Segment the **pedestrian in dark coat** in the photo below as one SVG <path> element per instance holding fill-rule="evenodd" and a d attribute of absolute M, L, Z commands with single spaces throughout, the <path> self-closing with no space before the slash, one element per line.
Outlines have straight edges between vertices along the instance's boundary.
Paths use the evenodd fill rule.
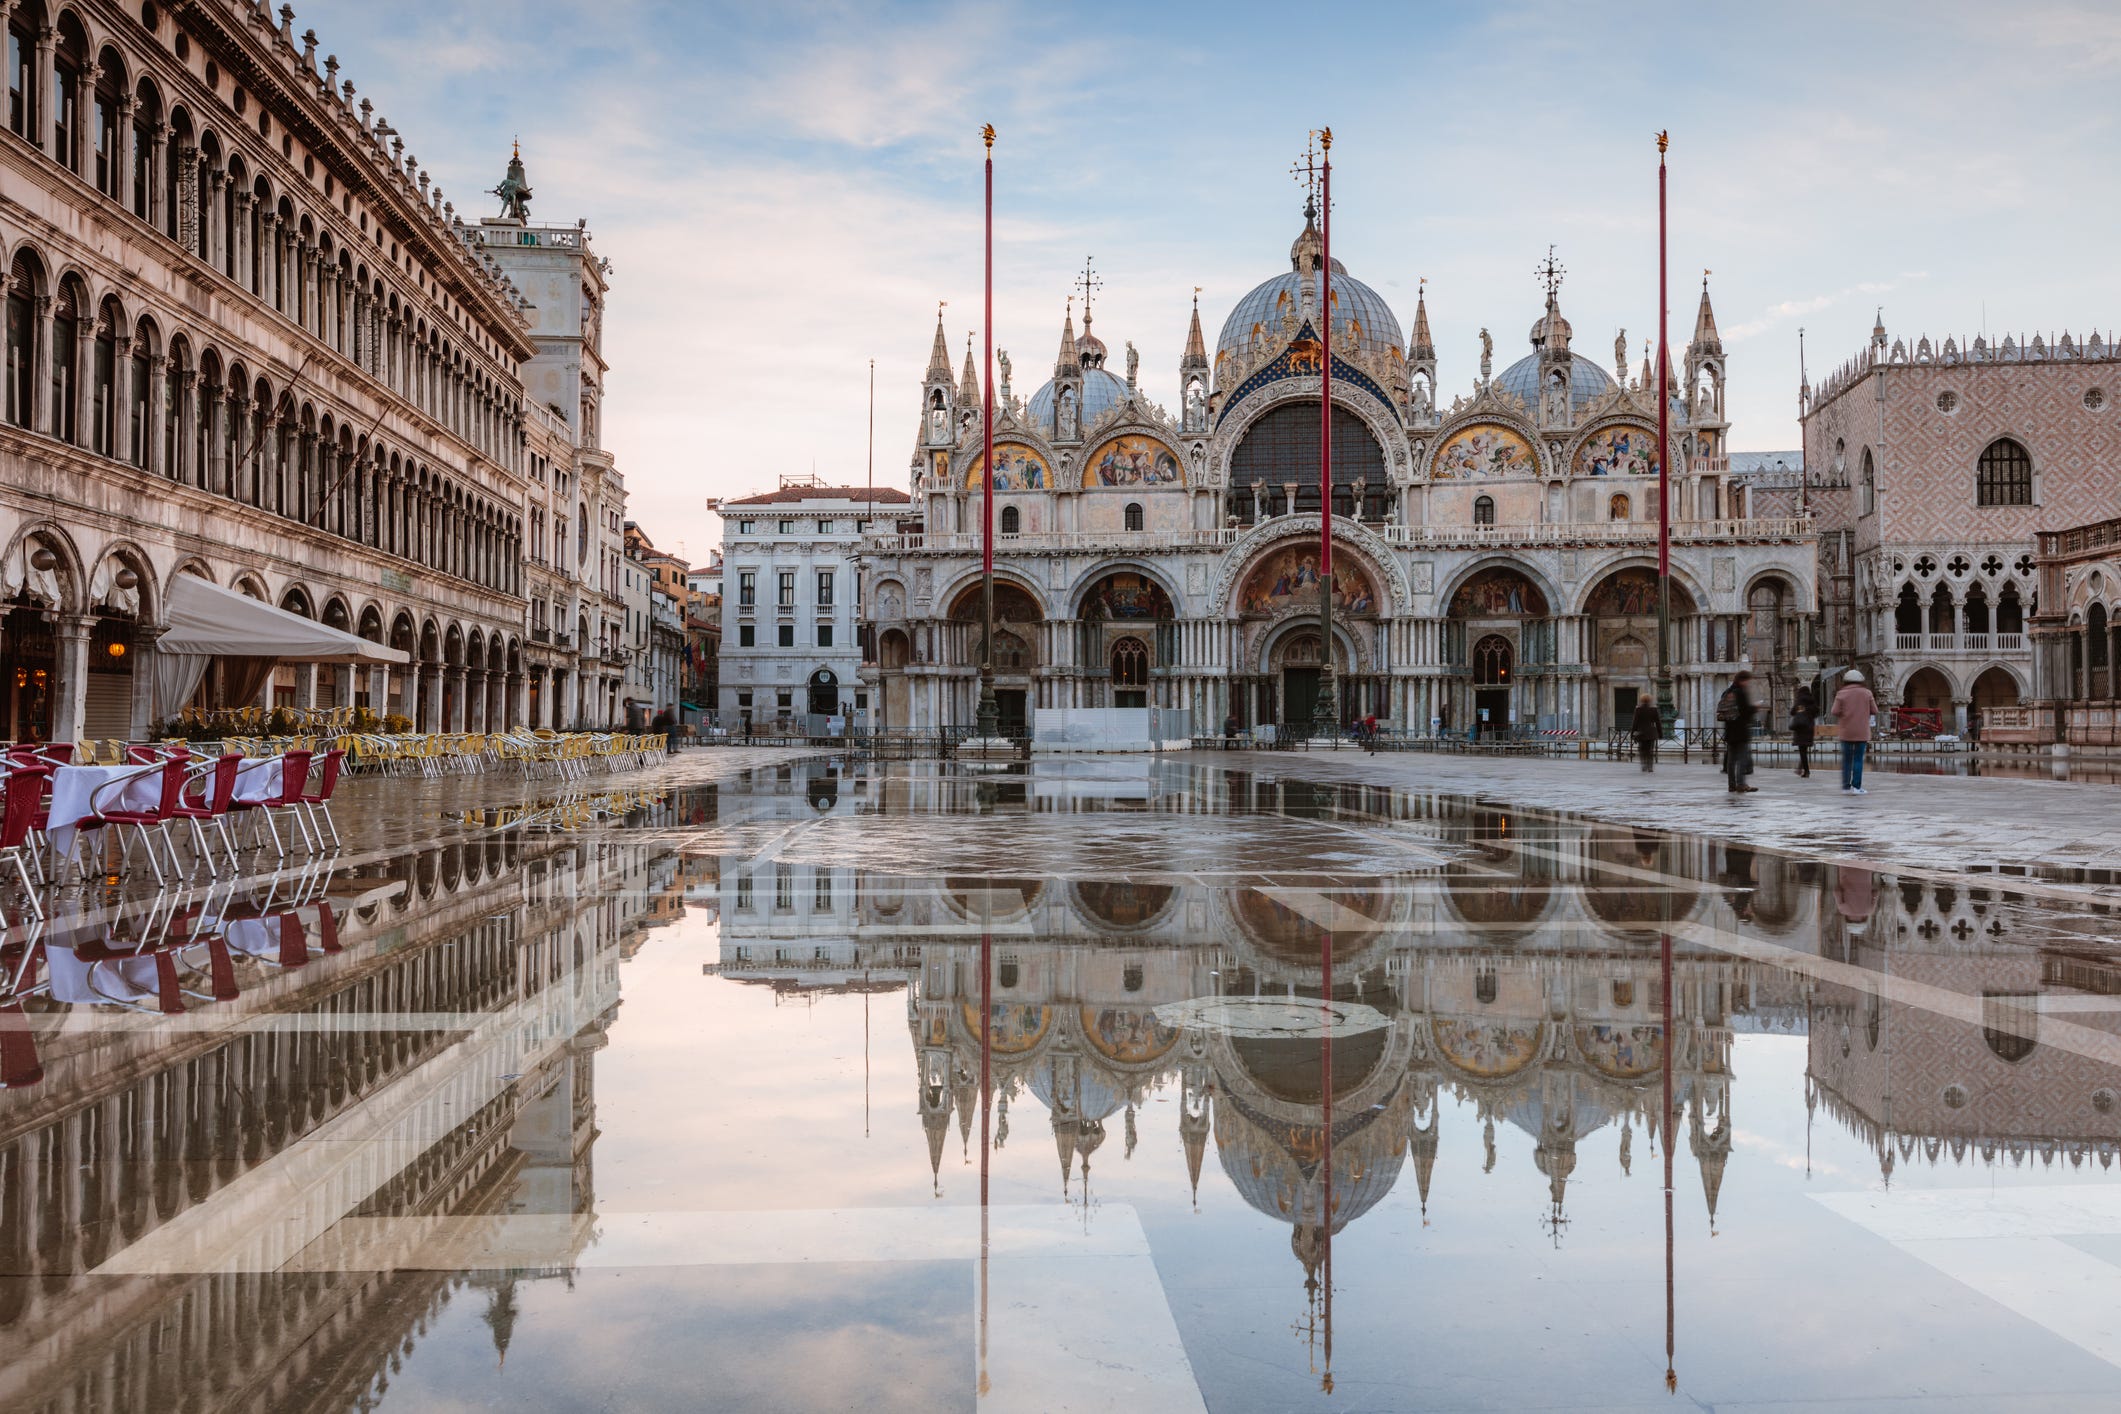
<path fill-rule="evenodd" d="M 1659 712 L 1654 702 L 1647 697 L 1638 697 L 1631 723 L 1631 733 L 1635 742 L 1642 770 L 1647 773 L 1653 771 L 1662 728 Z"/>
<path fill-rule="evenodd" d="M 1818 713 L 1816 703 L 1809 687 L 1798 689 L 1793 705 L 1790 718 L 1792 740 L 1797 759 L 1796 774 L 1801 777 L 1809 777 L 1811 773 L 1809 760 L 1814 741 Z"/>
<path fill-rule="evenodd" d="M 1733 793 L 1751 793 L 1758 789 L 1744 783 L 1752 771 L 1751 734 L 1757 713 L 1749 688 L 1751 674 L 1740 670 L 1719 700 L 1716 713 L 1724 734 L 1724 761 L 1728 790 Z"/>

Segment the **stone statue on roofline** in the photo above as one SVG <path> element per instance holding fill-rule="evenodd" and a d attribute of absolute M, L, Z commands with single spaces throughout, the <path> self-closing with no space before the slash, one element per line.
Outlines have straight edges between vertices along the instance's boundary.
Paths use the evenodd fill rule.
<path fill-rule="evenodd" d="M 1482 328 L 1480 332 L 1482 351 L 1480 363 L 1480 371 L 1483 382 L 1488 381 L 1492 375 L 1493 341 L 1488 329 Z"/>
<path fill-rule="evenodd" d="M 515 144 L 506 175 L 502 182 L 490 192 L 501 199 L 503 219 L 527 223 L 529 203 L 533 195 L 520 154 L 520 141 Z"/>

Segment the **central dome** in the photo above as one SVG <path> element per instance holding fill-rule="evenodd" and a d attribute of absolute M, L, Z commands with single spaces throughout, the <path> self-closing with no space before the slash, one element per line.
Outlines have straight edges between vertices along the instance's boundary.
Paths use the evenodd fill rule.
<path fill-rule="evenodd" d="M 1613 388 L 1614 384 L 1609 374 L 1585 356 L 1572 353 L 1570 357 L 1572 412 L 1581 412 L 1584 407 Z M 1496 389 L 1514 394 L 1525 401 L 1528 407 L 1536 410 L 1540 407 L 1541 385 L 1540 355 L 1532 354 L 1522 358 L 1501 373 L 1495 380 Z"/>
<path fill-rule="evenodd" d="M 1282 338 L 1281 323 L 1283 312 L 1301 312 L 1306 277 L 1299 270 L 1307 255 L 1315 262 L 1319 240 L 1309 226 L 1291 248 L 1291 269 L 1262 282 L 1238 301 L 1228 316 L 1217 341 L 1217 356 L 1242 350 L 1252 342 L 1255 328 L 1262 326 L 1267 342 L 1278 342 Z M 1336 345 L 1351 331 L 1363 353 L 1404 350 L 1402 330 L 1385 300 L 1367 285 L 1347 274 L 1342 261 L 1331 261 L 1333 318 Z M 1320 301 L 1322 277 L 1315 267 L 1309 278 L 1314 309 Z"/>

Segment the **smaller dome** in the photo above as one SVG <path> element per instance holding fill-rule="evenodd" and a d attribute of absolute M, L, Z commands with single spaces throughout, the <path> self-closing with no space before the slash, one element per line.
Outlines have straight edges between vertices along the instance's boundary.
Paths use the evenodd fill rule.
<path fill-rule="evenodd" d="M 1610 390 L 1614 385 L 1609 374 L 1585 356 L 1571 352 L 1570 356 L 1572 412 L 1580 413 L 1587 405 Z M 1534 353 L 1519 360 L 1495 378 L 1495 387 L 1521 398 L 1530 408 L 1538 409 L 1541 396 L 1541 355 Z"/>
<path fill-rule="evenodd" d="M 1100 367 L 1088 366 L 1085 359 L 1079 414 L 1079 427 L 1085 432 L 1105 414 L 1126 401 L 1128 393 L 1125 381 Z M 1055 384 L 1049 380 L 1030 398 L 1026 415 L 1031 424 L 1042 432 L 1051 432 L 1055 408 Z"/>

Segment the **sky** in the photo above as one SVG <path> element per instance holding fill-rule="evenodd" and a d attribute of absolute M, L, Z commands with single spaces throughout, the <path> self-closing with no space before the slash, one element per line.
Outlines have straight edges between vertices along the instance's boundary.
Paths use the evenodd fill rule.
<path fill-rule="evenodd" d="M 1012 357 L 1022 398 L 1048 377 L 1073 276 L 1095 256 L 1097 329 L 1118 368 L 1131 339 L 1149 397 L 1171 407 L 1194 287 L 1211 345 L 1230 306 L 1286 265 L 1303 198 L 1289 171 L 1314 126 L 1335 131 L 1334 254 L 1410 324 L 1418 282 L 1426 278 L 1443 396 L 1471 392 L 1483 326 L 1493 331 L 1498 369 L 1523 354 L 1543 297 L 1532 270 L 1554 246 L 1577 350 L 1605 366 L 1623 328 L 1636 366 L 1657 322 L 1655 131 L 1670 130 L 1670 335 L 1676 356 L 1690 334 L 1705 269 L 1728 354 L 1733 451 L 1795 448 L 1800 326 L 1813 379 L 1861 349 L 1880 305 L 1891 337 L 2111 331 L 2121 310 L 2110 240 L 2121 198 L 2112 179 L 2121 7 L 2092 4 L 1783 4 L 1736 9 L 1527 2 L 1460 5 L 654 3 L 642 0 L 331 0 L 301 14 L 463 212 L 482 213 L 519 135 L 541 223 L 586 220 L 612 273 L 605 436 L 628 483 L 631 512 L 659 545 L 702 562 L 721 534 L 705 499 L 770 490 L 789 473 L 859 486 L 869 474 L 870 370 L 875 361 L 875 482 L 905 487 L 938 300 L 958 367 L 981 317 L 981 123 L 997 126 L 995 339 Z"/>

